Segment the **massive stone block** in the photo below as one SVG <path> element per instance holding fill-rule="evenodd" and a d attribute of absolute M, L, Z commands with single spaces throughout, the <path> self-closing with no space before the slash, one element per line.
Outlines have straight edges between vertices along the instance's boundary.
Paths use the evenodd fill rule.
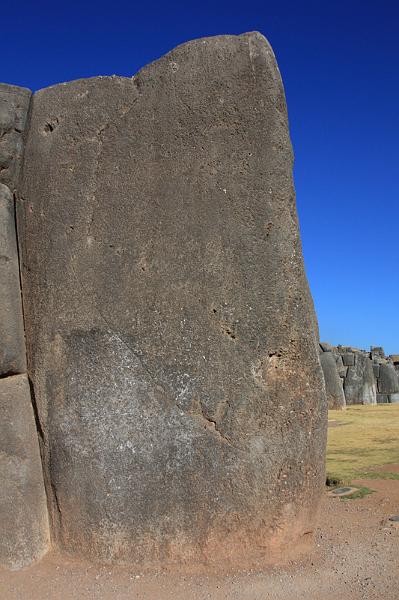
<path fill-rule="evenodd" d="M 377 400 L 376 398 L 377 386 L 373 371 L 372 362 L 368 355 L 358 351 L 355 355 L 355 362 L 354 366 L 349 366 L 347 376 L 344 385 L 345 396 L 347 405 L 356 404 L 376 404 Z"/>
<path fill-rule="evenodd" d="M 14 201 L 12 193 L 6 185 L 0 183 L 0 319 L 0 375 L 15 374 L 26 371 L 26 360 L 21 296 L 17 245 L 15 227 Z"/>
<path fill-rule="evenodd" d="M 0 422 L 1 426 L 0 445 L 0 565 L 13 569 L 27 566 L 39 559 L 46 553 L 49 543 L 49 529 L 46 499 L 38 439 L 31 402 L 29 384 L 26 375 L 18 375 L 0 379 Z"/>
<path fill-rule="evenodd" d="M 393 394 L 399 392 L 399 381 L 397 373 L 393 365 L 391 364 L 380 364 L 380 373 L 378 381 L 378 389 L 379 393 L 384 394 Z"/>
<path fill-rule="evenodd" d="M 13 194 L 17 186 L 23 150 L 23 142 L 22 135 L 25 128 L 31 94 L 27 89 L 5 84 L 0 84 L 0 283 L 0 376 L 26 372 L 25 347 L 20 288 L 18 258 L 15 227 L 14 199 Z"/>
<path fill-rule="evenodd" d="M 19 175 L 21 160 L 23 153 L 23 133 L 25 128 L 31 95 L 31 91 L 25 88 L 0 83 L 0 182 L 8 186 L 12 192 L 15 190 Z"/>
<path fill-rule="evenodd" d="M 309 541 L 324 480 L 326 405 L 313 308 L 304 271 L 292 179 L 292 155 L 283 88 L 271 48 L 259 33 L 197 40 L 177 48 L 132 78 L 106 77 L 72 82 L 42 90 L 34 95 L 18 210 L 18 218 L 29 364 L 44 438 L 43 451 L 52 504 L 52 520 L 56 540 L 66 551 L 98 560 L 134 564 L 144 567 L 220 565 L 227 567 L 259 566 L 288 556 Z"/>
<path fill-rule="evenodd" d="M 331 351 L 325 351 L 320 356 L 320 360 L 323 371 L 325 382 L 328 407 L 331 409 L 343 409 L 346 405 L 342 381 L 339 374 L 336 358 Z"/>

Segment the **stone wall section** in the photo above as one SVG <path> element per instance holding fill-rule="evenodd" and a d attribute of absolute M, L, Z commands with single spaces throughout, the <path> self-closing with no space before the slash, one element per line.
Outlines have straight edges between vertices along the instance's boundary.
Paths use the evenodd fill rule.
<path fill-rule="evenodd" d="M 0 83 L 0 327 L 0 565 L 12 569 L 18 569 L 29 565 L 44 555 L 49 545 L 49 530 L 46 498 L 38 438 L 27 372 L 23 316 L 17 238 L 15 222 L 15 201 L 23 152 L 23 135 L 27 123 L 31 94 L 30 90 Z"/>
<path fill-rule="evenodd" d="M 348 405 L 361 404 L 399 403 L 399 354 L 386 356 L 383 347 L 371 347 L 370 351 L 339 345 L 335 347 L 325 341 L 320 343 L 321 362 L 324 374 L 329 405 L 330 409 L 344 408 Z M 337 400 L 337 377 L 340 377 L 344 401 Z M 328 354 L 334 357 L 334 361 L 327 358 Z M 333 367 L 335 362 L 335 372 Z"/>

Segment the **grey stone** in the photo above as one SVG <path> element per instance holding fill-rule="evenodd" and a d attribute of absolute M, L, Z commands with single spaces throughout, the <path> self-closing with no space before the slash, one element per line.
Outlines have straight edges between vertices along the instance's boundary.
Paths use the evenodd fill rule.
<path fill-rule="evenodd" d="M 376 364 L 374 364 L 372 365 L 374 376 L 378 379 L 380 372 L 380 365 Z"/>
<path fill-rule="evenodd" d="M 42 90 L 34 95 L 18 213 L 19 236 L 23 261 L 23 286 L 29 362 L 44 436 L 44 461 L 54 495 L 51 499 L 55 542 L 71 553 L 102 561 L 158 568 L 167 565 L 198 569 L 211 563 L 231 568 L 262 565 L 298 547 L 312 528 L 325 478 L 326 405 L 313 307 L 304 271 L 292 180 L 292 155 L 283 88 L 271 48 L 259 33 L 202 39 L 183 45 L 141 71 L 135 78 L 107 77 L 78 81 Z"/>
<path fill-rule="evenodd" d="M 336 351 L 336 348 L 330 344 L 326 342 L 320 342 L 320 346 L 324 353 L 325 352 L 332 352 Z"/>
<path fill-rule="evenodd" d="M 347 376 L 345 380 L 344 387 L 346 403 L 347 405 L 358 404 L 376 404 L 376 381 L 373 373 L 372 362 L 367 354 L 358 352 L 356 355 L 355 365 L 348 368 Z"/>
<path fill-rule="evenodd" d="M 0 565 L 12 569 L 17 569 L 28 566 L 42 557 L 49 548 L 49 531 L 46 496 L 44 486 L 38 439 L 30 397 L 29 383 L 26 375 L 17 375 L 0 380 Z"/>
<path fill-rule="evenodd" d="M 0 183 L 0 315 L 0 375 L 20 373 L 26 371 L 25 347 L 19 272 L 18 256 L 15 227 L 14 203 L 13 196 L 8 187 Z"/>
<path fill-rule="evenodd" d="M 371 356 L 374 357 L 385 358 L 385 353 L 383 347 L 371 347 L 370 350 Z"/>
<path fill-rule="evenodd" d="M 332 352 L 325 352 L 320 356 L 320 360 L 323 371 L 325 382 L 328 407 L 331 409 L 342 409 L 346 406 L 344 393 L 335 358 Z"/>
<path fill-rule="evenodd" d="M 378 404 L 383 403 L 389 403 L 390 401 L 389 397 L 387 394 L 383 394 L 377 393 L 376 395 L 376 399 Z"/>
<path fill-rule="evenodd" d="M 337 347 L 337 351 L 342 354 L 349 353 L 354 353 L 359 352 L 359 349 L 350 346 L 346 346 L 338 345 Z"/>
<path fill-rule="evenodd" d="M 380 367 L 380 375 L 378 381 L 378 389 L 379 393 L 386 394 L 391 394 L 399 392 L 399 381 L 397 373 L 393 365 L 391 364 L 382 364 Z"/>
<path fill-rule="evenodd" d="M 14 193 L 16 186 L 20 168 L 21 159 L 23 152 L 23 140 L 22 136 L 25 127 L 31 95 L 31 91 L 25 88 L 0 83 L 0 183 L 7 185 Z"/>
<path fill-rule="evenodd" d="M 355 362 L 355 354 L 351 352 L 347 352 L 342 355 L 342 358 L 344 366 L 346 366 L 351 367 L 349 366 L 354 366 Z"/>
<path fill-rule="evenodd" d="M 399 403 L 399 393 L 394 393 L 389 395 L 389 401 L 392 403 Z"/>
<path fill-rule="evenodd" d="M 348 368 L 343 365 L 343 362 L 341 354 L 334 352 L 333 354 L 336 364 L 339 376 L 339 377 L 343 378 L 346 377 L 347 372 Z"/>

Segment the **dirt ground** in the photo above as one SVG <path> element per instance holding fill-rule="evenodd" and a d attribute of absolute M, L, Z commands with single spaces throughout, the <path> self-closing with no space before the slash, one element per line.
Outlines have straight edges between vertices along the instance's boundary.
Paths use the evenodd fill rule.
<path fill-rule="evenodd" d="M 68 560 L 52 552 L 36 566 L 17 572 L 0 571 L 0 600 L 239 600 L 381 600 L 399 600 L 399 526 L 388 520 L 389 516 L 399 514 L 399 480 L 354 480 L 353 485 L 367 486 L 376 492 L 361 499 L 345 501 L 325 495 L 320 513 L 314 551 L 305 559 L 283 568 L 273 568 L 261 573 L 247 572 L 232 576 L 192 577 L 174 576 L 166 574 L 145 575 L 123 568 L 97 567 Z M 385 469 L 393 472 L 392 465 Z"/>

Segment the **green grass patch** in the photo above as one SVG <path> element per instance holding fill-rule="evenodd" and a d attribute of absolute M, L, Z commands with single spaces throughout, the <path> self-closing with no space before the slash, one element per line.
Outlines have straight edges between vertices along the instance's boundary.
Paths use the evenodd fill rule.
<path fill-rule="evenodd" d="M 361 472 L 357 474 L 357 478 L 360 479 L 374 479 L 395 480 L 399 480 L 399 473 L 384 472 L 378 471 L 372 471 L 370 472 Z"/>
<path fill-rule="evenodd" d="M 399 463 L 399 404 L 385 405 L 352 406 L 343 411 L 329 411 L 329 419 L 335 421 L 342 426 L 330 427 L 328 431 L 327 462 L 327 479 L 342 484 L 350 484 L 352 480 L 357 478 L 372 479 L 399 479 L 399 474 L 379 472 L 371 469 L 388 464 Z"/>

